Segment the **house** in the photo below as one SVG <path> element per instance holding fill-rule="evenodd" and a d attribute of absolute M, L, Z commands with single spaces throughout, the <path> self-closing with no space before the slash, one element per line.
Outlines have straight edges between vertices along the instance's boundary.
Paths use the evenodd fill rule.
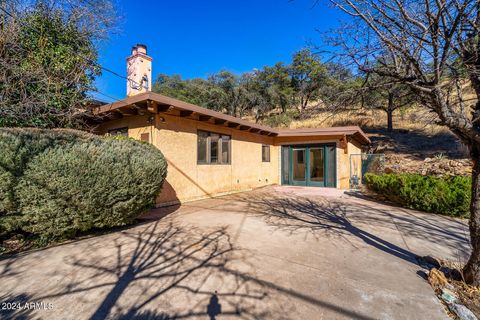
<path fill-rule="evenodd" d="M 278 129 L 253 123 L 231 116 L 151 92 L 151 72 L 152 60 L 147 54 L 147 48 L 143 45 L 138 45 L 132 48 L 132 54 L 127 59 L 127 99 L 96 107 L 93 112 L 101 119 L 96 129 L 98 134 L 123 135 L 151 143 L 162 151 L 168 163 L 168 173 L 163 190 L 157 201 L 158 204 L 170 204 L 241 191 L 274 184 L 338 188 L 345 189 L 349 187 L 351 161 L 361 161 L 359 157 L 350 157 L 354 154 L 361 154 L 361 146 L 371 142 L 360 128 L 355 126 L 306 129 Z"/>

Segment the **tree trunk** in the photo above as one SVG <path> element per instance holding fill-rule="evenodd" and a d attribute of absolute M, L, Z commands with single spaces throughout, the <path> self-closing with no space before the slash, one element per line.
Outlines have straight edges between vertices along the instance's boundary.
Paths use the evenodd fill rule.
<path fill-rule="evenodd" d="M 389 109 L 387 111 L 387 130 L 388 132 L 392 132 L 393 130 L 393 110 Z"/>
<path fill-rule="evenodd" d="M 389 92 L 388 99 L 388 104 L 386 112 L 387 112 L 387 130 L 388 132 L 392 132 L 393 130 L 393 123 L 394 99 L 393 94 L 390 94 Z"/>
<path fill-rule="evenodd" d="M 476 286 L 480 286 L 480 197 L 480 145 L 477 143 L 473 143 L 471 147 L 471 156 L 473 161 L 472 174 L 472 184 L 470 212 L 470 217 L 469 224 L 472 252 L 468 262 L 465 266 L 463 271 L 464 273 L 465 281 L 469 284 Z"/>
<path fill-rule="evenodd" d="M 300 105 L 300 113 L 303 113 L 304 109 L 304 98 L 302 95 Z"/>

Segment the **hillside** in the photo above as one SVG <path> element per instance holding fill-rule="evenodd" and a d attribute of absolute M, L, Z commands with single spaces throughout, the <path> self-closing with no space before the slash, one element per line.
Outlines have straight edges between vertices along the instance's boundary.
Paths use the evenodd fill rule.
<path fill-rule="evenodd" d="M 394 131 L 389 133 L 386 129 L 386 113 L 379 110 L 358 110 L 337 112 L 322 111 L 318 112 L 314 108 L 306 110 L 306 114 L 296 120 L 287 119 L 283 124 L 276 124 L 283 127 L 296 128 L 322 127 L 356 125 L 360 126 L 368 135 L 373 143 L 364 151 L 370 153 L 385 153 L 385 162 L 386 172 L 406 172 L 439 175 L 445 174 L 460 175 L 469 175 L 471 171 L 471 163 L 468 156 L 468 149 L 446 128 L 435 124 L 436 119 L 435 115 L 423 109 L 414 108 L 401 112 L 394 112 Z M 272 124 L 270 119 L 266 118 L 263 123 Z"/>

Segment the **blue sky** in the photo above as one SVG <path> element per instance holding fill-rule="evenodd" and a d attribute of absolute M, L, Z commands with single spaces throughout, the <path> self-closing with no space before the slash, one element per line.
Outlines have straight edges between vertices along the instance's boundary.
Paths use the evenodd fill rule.
<path fill-rule="evenodd" d="M 185 0 L 155 1 L 118 1 L 118 11 L 120 16 L 119 31 L 100 47 L 100 64 L 121 74 L 126 74 L 125 59 L 130 52 L 132 45 L 142 42 L 148 46 L 148 54 L 153 57 L 153 80 L 159 73 L 172 74 L 179 74 L 184 78 L 205 77 L 222 69 L 227 69 L 237 73 L 248 71 L 281 61 L 290 62 L 292 53 L 306 46 L 312 41 L 319 44 L 321 38 L 316 30 L 325 31 L 338 25 L 340 15 L 338 11 L 328 6 L 326 0 L 311 8 L 315 0 L 246 0 L 240 1 L 218 0 Z M 97 90 L 112 97 L 93 94 L 98 98 L 108 102 L 125 97 L 125 80 L 105 72 L 96 81 Z"/>

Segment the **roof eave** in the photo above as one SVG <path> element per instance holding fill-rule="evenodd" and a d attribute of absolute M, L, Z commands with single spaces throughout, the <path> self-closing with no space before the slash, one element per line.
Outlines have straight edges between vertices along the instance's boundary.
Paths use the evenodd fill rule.
<path fill-rule="evenodd" d="M 195 105 L 177 99 L 151 92 L 146 92 L 133 96 L 108 104 L 94 108 L 94 114 L 98 115 L 125 108 L 134 107 L 138 104 L 144 103 L 148 104 L 152 102 L 160 105 L 167 106 L 183 111 L 187 111 L 210 118 L 217 121 L 223 121 L 230 124 L 229 127 L 244 131 L 268 136 L 281 137 L 331 136 L 341 136 L 345 135 L 352 136 L 362 144 L 369 144 L 370 140 L 358 126 L 308 129 L 277 129 L 266 126 L 256 124 L 239 118 Z"/>

